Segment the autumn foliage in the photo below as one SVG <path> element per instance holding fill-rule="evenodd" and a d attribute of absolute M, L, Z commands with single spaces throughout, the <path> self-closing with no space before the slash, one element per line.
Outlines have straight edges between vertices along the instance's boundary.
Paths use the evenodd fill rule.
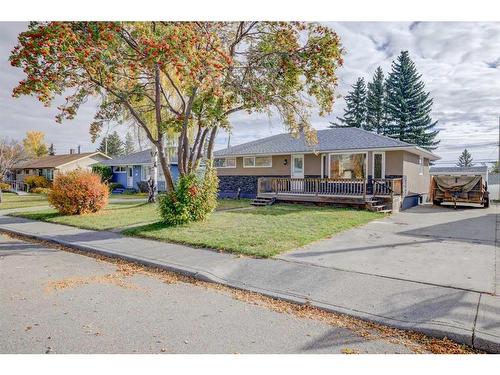
<path fill-rule="evenodd" d="M 69 215 L 77 215 L 97 212 L 107 205 L 109 193 L 107 186 L 103 183 L 100 176 L 91 172 L 80 170 L 77 170 L 57 175 L 54 181 L 52 189 L 48 195 L 48 201 L 53 206 L 62 214 Z"/>
<path fill-rule="evenodd" d="M 34 175 L 30 176 L 26 176 L 24 179 L 24 183 L 28 185 L 29 185 L 30 189 L 37 188 L 49 188 L 50 186 L 50 182 L 43 176 Z"/>

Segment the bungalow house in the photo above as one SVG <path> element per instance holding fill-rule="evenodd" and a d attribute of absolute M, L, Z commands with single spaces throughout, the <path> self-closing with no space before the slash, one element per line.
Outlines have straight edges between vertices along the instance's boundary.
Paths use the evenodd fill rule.
<path fill-rule="evenodd" d="M 14 185 L 13 189 L 24 189 L 24 179 L 29 176 L 44 176 L 51 182 L 58 173 L 70 171 L 77 169 L 91 170 L 91 166 L 96 163 L 107 161 L 110 157 L 100 152 L 93 152 L 81 153 L 71 150 L 70 154 L 51 155 L 23 162 L 10 169 L 8 180 Z"/>
<path fill-rule="evenodd" d="M 317 131 L 318 143 L 312 148 L 307 145 L 303 135 L 295 139 L 288 133 L 276 135 L 216 151 L 214 162 L 219 178 L 220 197 L 240 196 L 250 198 L 258 198 L 260 203 L 275 199 L 279 200 L 324 202 L 365 206 L 367 202 L 380 208 L 387 204 L 391 209 L 407 208 L 427 199 L 430 181 L 429 166 L 431 161 L 439 159 L 437 155 L 418 146 L 357 128 L 332 128 Z"/>
<path fill-rule="evenodd" d="M 139 190 L 140 182 L 147 182 L 152 172 L 151 154 L 151 150 L 149 149 L 120 157 L 100 163 L 111 167 L 113 173 L 111 182 L 120 184 L 127 189 Z M 165 191 L 166 187 L 165 178 L 160 165 L 158 165 L 158 191 Z M 177 179 L 178 175 L 177 161 L 173 160 L 170 165 L 174 181 Z"/>

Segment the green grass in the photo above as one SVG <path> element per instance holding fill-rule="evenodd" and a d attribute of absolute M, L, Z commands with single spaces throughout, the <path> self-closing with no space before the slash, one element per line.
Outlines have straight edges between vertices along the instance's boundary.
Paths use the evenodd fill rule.
<path fill-rule="evenodd" d="M 74 226 L 87 229 L 106 230 L 141 224 L 150 223 L 161 219 L 156 209 L 156 205 L 143 202 L 116 202 L 110 204 L 102 211 L 94 214 L 82 215 L 61 215 L 55 210 L 51 208 L 42 210 L 21 212 L 17 212 L 11 215 L 30 219 Z M 222 210 L 247 206 L 250 207 L 249 200 L 220 200 L 217 210 Z"/>
<path fill-rule="evenodd" d="M 176 227 L 165 227 L 161 222 L 128 229 L 122 232 L 127 235 L 210 248 L 261 257 L 270 257 L 281 253 L 336 234 L 340 232 L 366 223 L 372 220 L 382 217 L 381 214 L 366 211 L 347 209 L 340 209 L 285 204 L 263 207 L 253 209 L 222 211 L 214 213 L 207 221 L 194 223 Z"/>
<path fill-rule="evenodd" d="M 123 229 L 123 234 L 169 242 L 174 242 L 261 257 L 269 257 L 336 234 L 340 232 L 382 217 L 381 214 L 359 210 L 287 204 L 281 204 L 255 208 L 250 206 L 248 200 L 220 200 L 218 209 L 206 221 L 173 227 L 167 227 L 158 221 L 159 217 L 155 205 L 139 202 L 110 203 L 105 210 L 95 214 L 76 216 L 62 216 L 52 209 L 37 211 L 15 213 L 14 216 L 98 230 Z M 128 229 L 123 227 L 134 226 Z"/>
<path fill-rule="evenodd" d="M 37 206 L 43 206 L 48 205 L 47 199 L 45 195 L 39 194 L 17 195 L 13 193 L 2 193 L 2 201 L 0 204 L 0 210 L 9 209 L 30 207 Z"/>

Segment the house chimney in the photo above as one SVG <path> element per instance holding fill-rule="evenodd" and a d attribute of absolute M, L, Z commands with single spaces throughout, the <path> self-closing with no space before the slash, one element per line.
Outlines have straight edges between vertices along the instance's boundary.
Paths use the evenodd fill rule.
<path fill-rule="evenodd" d="M 71 148 L 70 149 L 70 155 L 76 154 L 75 153 L 75 149 Z"/>
<path fill-rule="evenodd" d="M 82 153 L 81 152 L 81 147 L 82 146 L 78 145 L 78 154 Z"/>

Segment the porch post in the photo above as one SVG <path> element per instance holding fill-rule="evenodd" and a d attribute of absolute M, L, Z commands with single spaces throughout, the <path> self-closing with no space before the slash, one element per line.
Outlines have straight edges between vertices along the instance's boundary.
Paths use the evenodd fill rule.
<path fill-rule="evenodd" d="M 366 195 L 367 185 L 367 181 L 368 180 L 364 179 L 363 186 L 363 200 L 366 200 Z"/>

